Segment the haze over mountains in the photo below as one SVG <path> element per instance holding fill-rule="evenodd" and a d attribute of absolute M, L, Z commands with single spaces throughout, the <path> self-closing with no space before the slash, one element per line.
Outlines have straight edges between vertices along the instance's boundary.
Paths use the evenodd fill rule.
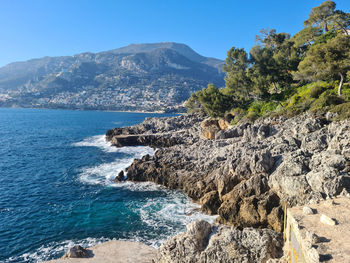
<path fill-rule="evenodd" d="M 12 63 L 0 68 L 0 107 L 23 107 L 81 109 L 121 110 L 143 110 L 147 111 L 164 110 L 176 110 L 189 97 L 190 93 L 201 89 L 212 83 L 218 86 L 224 86 L 224 74 L 221 69 L 223 61 L 218 59 L 205 57 L 200 55 L 186 45 L 172 42 L 144 44 L 134 44 L 113 50 L 96 53 L 87 52 L 72 56 L 48 57 L 21 62 Z"/>

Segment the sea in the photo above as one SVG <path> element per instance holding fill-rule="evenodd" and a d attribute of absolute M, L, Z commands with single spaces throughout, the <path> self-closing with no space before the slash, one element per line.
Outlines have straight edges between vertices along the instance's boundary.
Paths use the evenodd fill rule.
<path fill-rule="evenodd" d="M 147 154 L 154 154 L 155 149 L 147 147 L 129 147 L 117 148 L 110 145 L 105 139 L 105 134 L 108 129 L 138 124 L 148 117 L 170 116 L 166 114 L 57 110 L 37 109 L 0 108 L 0 262 L 38 262 L 61 257 L 68 248 L 77 244 L 88 247 L 113 239 L 143 242 L 156 248 L 171 236 L 185 230 L 186 224 L 194 220 L 202 219 L 212 222 L 215 218 L 201 213 L 196 205 L 180 191 L 170 190 L 152 183 L 135 183 L 131 182 L 113 183 L 115 176 L 131 164 L 133 160 Z"/>

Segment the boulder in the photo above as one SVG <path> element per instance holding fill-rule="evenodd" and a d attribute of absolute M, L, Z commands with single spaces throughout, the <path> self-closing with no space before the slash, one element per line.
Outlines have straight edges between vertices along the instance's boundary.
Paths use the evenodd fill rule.
<path fill-rule="evenodd" d="M 79 245 L 76 245 L 70 248 L 69 249 L 63 257 L 64 258 L 86 258 L 90 257 L 90 255 L 89 250 L 88 250 L 84 248 Z"/>
<path fill-rule="evenodd" d="M 203 121 L 200 126 L 201 126 L 202 132 L 202 136 L 208 139 L 215 139 L 215 137 L 216 133 L 220 131 L 221 129 L 219 125 L 219 121 L 215 119 L 207 119 Z"/>
<path fill-rule="evenodd" d="M 124 170 L 120 171 L 116 177 L 115 176 L 114 182 L 121 182 L 125 180 L 124 171 L 122 171 Z"/>
<path fill-rule="evenodd" d="M 221 130 L 225 130 L 229 127 L 230 123 L 224 119 L 219 119 L 218 122 L 218 124 Z"/>

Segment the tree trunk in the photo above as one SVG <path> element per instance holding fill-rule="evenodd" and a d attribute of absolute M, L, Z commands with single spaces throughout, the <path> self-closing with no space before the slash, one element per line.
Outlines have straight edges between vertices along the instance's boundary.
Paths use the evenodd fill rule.
<path fill-rule="evenodd" d="M 339 74 L 341 78 L 338 89 L 338 96 L 341 96 L 341 89 L 343 84 L 344 78 L 343 74 L 340 72 L 339 73 Z"/>
<path fill-rule="evenodd" d="M 272 83 L 276 94 L 278 91 L 278 90 L 275 82 L 272 82 Z"/>

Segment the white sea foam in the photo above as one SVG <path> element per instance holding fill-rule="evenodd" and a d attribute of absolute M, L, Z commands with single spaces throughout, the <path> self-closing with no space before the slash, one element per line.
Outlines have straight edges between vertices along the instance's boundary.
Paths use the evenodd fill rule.
<path fill-rule="evenodd" d="M 182 193 L 178 191 L 173 191 L 161 186 L 148 182 L 136 183 L 128 181 L 121 183 L 114 183 L 113 180 L 118 173 L 128 167 L 135 158 L 140 158 L 147 153 L 151 155 L 155 152 L 150 147 L 128 147 L 118 148 L 111 146 L 109 142 L 106 142 L 104 134 L 88 138 L 74 145 L 79 147 L 84 146 L 97 147 L 106 152 L 112 153 L 117 152 L 125 153 L 127 155 L 122 158 L 109 163 L 105 163 L 92 167 L 86 167 L 81 170 L 79 178 L 83 183 L 107 185 L 118 188 L 123 188 L 132 191 L 163 191 L 167 194 L 152 198 L 146 196 L 144 202 L 136 204 L 133 207 L 135 213 L 139 214 L 143 223 L 147 225 L 150 229 L 154 229 L 157 234 L 153 236 L 143 236 L 144 234 L 137 233 L 129 236 L 127 240 L 144 242 L 154 247 L 159 247 L 169 236 L 177 234 L 181 228 L 185 231 L 185 225 L 194 220 L 205 220 L 212 223 L 216 217 L 203 214 L 200 210 L 200 206 L 194 203 Z"/>
<path fill-rule="evenodd" d="M 179 225 L 182 225 L 184 230 L 185 225 L 193 221 L 200 220 L 204 220 L 213 223 L 217 216 L 211 216 L 203 214 L 200 210 L 200 205 L 194 203 L 182 193 L 169 190 L 163 190 L 167 192 L 167 196 L 158 200 L 150 199 L 143 205 L 140 209 L 141 220 L 149 226 L 149 227 L 159 229 L 167 229 L 168 235 L 162 236 L 158 239 L 153 241 L 154 242 L 150 244 L 155 247 L 159 247 L 168 237 L 169 233 L 173 235 L 177 234 L 179 230 Z"/>
<path fill-rule="evenodd" d="M 83 183 L 108 185 L 113 184 L 113 180 L 119 172 L 123 170 L 128 167 L 132 163 L 134 159 L 139 159 L 146 154 L 153 155 L 154 151 L 152 148 L 144 146 L 128 147 L 123 147 L 119 148 L 112 146 L 110 142 L 106 141 L 106 135 L 98 135 L 96 136 L 89 137 L 80 142 L 74 143 L 73 146 L 82 147 L 97 147 L 108 153 L 114 153 L 119 152 L 127 155 L 127 157 L 117 158 L 114 162 L 106 163 L 96 166 L 83 168 L 80 174 L 80 179 Z"/>
<path fill-rule="evenodd" d="M 108 185 L 113 184 L 113 180 L 118 174 L 121 171 L 128 167 L 132 162 L 134 158 L 129 158 L 127 159 L 121 159 L 114 162 L 108 163 L 104 163 L 100 165 L 93 167 L 83 168 L 79 175 L 79 178 L 81 182 L 89 184 L 95 184 Z"/>
<path fill-rule="evenodd" d="M 96 245 L 111 240 L 107 238 L 102 237 L 100 238 L 88 238 L 81 240 L 67 240 L 59 242 L 53 242 L 44 245 L 38 248 L 35 252 L 31 253 L 25 253 L 21 255 L 15 257 L 11 257 L 3 262 L 5 263 L 16 262 L 40 262 L 45 261 L 53 257 L 59 256 L 66 252 L 69 248 L 75 245 L 80 245 L 84 247 L 91 247 Z"/>
<path fill-rule="evenodd" d="M 133 154 L 140 155 L 151 154 L 155 153 L 153 149 L 149 147 L 140 146 L 132 147 L 124 147 L 118 148 L 114 146 L 112 146 L 111 142 L 107 141 L 105 135 L 97 135 L 95 136 L 89 137 L 85 139 L 82 141 L 75 143 L 71 144 L 74 146 L 81 147 L 97 147 L 101 149 L 106 152 L 117 152 Z"/>

